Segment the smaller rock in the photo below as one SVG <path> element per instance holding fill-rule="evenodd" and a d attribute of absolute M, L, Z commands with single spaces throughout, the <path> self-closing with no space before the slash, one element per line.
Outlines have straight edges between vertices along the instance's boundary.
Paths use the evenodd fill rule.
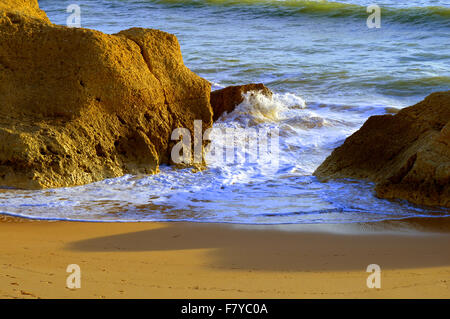
<path fill-rule="evenodd" d="M 403 109 L 394 115 L 389 114 L 370 117 L 360 129 L 345 140 L 341 146 L 335 149 L 332 153 L 313 174 L 323 180 L 331 178 L 352 178 L 369 180 L 376 183 L 375 191 L 378 197 L 389 199 L 405 199 L 413 203 L 422 205 L 450 207 L 450 91 L 433 93 L 417 104 Z"/>
<path fill-rule="evenodd" d="M 229 113 L 233 111 L 237 105 L 243 102 L 244 98 L 244 94 L 251 91 L 259 92 L 263 94 L 268 97 L 271 97 L 273 93 L 264 85 L 265 84 L 260 83 L 258 84 L 251 84 L 236 86 L 232 86 L 222 89 L 211 92 L 211 96 L 210 98 L 213 111 L 213 120 L 215 121 L 225 112 Z"/>

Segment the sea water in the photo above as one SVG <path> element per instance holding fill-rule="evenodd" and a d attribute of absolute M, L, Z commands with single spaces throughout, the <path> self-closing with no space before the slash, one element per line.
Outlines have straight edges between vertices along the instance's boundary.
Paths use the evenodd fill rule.
<path fill-rule="evenodd" d="M 125 176 L 78 187 L 41 190 L 0 190 L 0 212 L 29 218 L 98 221 L 182 221 L 267 224 L 298 223 L 352 223 L 416 217 L 450 216 L 449 209 L 417 206 L 401 200 L 387 200 L 376 198 L 373 183 L 348 179 L 320 183 L 312 174 L 324 159 L 351 134 L 360 128 L 368 116 L 382 114 L 417 103 L 433 91 L 450 90 L 450 0 L 406 0 L 390 1 L 356 0 L 335 2 L 327 1 L 277 0 L 133 0 L 68 1 L 40 0 L 40 6 L 54 23 L 65 24 L 68 16 L 66 9 L 72 3 L 80 5 L 82 26 L 112 34 L 131 27 L 156 28 L 176 35 L 180 43 L 185 64 L 193 71 L 213 83 L 214 89 L 232 85 L 262 82 L 276 94 L 270 99 L 260 95 L 248 96 L 234 112 L 224 115 L 214 124 L 214 128 L 267 129 L 277 130 L 279 137 L 279 155 L 276 169 L 268 169 L 267 165 L 243 161 L 225 163 L 209 160 L 207 169 L 199 172 L 162 166 L 160 174 L 148 176 Z M 380 28 L 369 28 L 367 6 L 377 4 L 381 9 Z M 244 157 L 246 150 L 235 141 L 227 147 L 234 147 L 238 157 Z"/>

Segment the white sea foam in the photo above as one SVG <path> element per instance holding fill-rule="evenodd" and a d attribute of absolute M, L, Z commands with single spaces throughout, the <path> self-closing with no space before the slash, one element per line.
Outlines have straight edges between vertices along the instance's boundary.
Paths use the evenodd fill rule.
<path fill-rule="evenodd" d="M 270 165 L 270 154 L 265 154 L 255 162 L 244 160 L 253 150 L 245 147 L 245 141 L 237 139 L 228 141 L 212 136 L 223 147 L 234 148 L 236 154 L 234 162 L 218 162 L 210 159 L 208 169 L 195 173 L 188 169 L 179 170 L 163 165 L 160 174 L 141 177 L 129 175 L 78 187 L 34 191 L 16 190 L 0 190 L 0 212 L 31 218 L 103 221 L 182 221 L 269 224 L 298 223 L 345 223 L 404 218 L 415 216 L 437 216 L 449 214 L 445 211 L 424 209 L 402 202 L 393 202 L 376 198 L 373 193 L 373 185 L 367 183 L 350 181 L 319 182 L 310 174 L 340 142 L 362 124 L 368 110 L 363 111 L 350 107 L 328 107 L 312 103 L 308 104 L 298 95 L 275 93 L 272 99 L 259 94 L 248 94 L 236 110 L 223 116 L 213 126 L 218 129 L 231 129 L 252 130 L 257 133 L 261 130 L 278 129 L 280 151 L 276 169 Z"/>
<path fill-rule="evenodd" d="M 372 185 L 363 182 L 339 181 L 320 183 L 311 175 L 317 166 L 370 116 L 384 113 L 387 106 L 401 108 L 418 102 L 430 92 L 448 90 L 449 78 L 448 30 L 449 26 L 448 11 L 443 15 L 443 0 L 412 0 L 382 1 L 379 5 L 385 9 L 383 32 L 374 32 L 366 26 L 366 7 L 372 0 L 350 0 L 355 6 L 330 1 L 321 3 L 288 1 L 285 5 L 278 3 L 211 3 L 203 5 L 195 1 L 156 1 L 80 0 L 83 11 L 83 26 L 113 34 L 134 25 L 163 30 L 177 35 L 186 65 L 197 74 L 212 81 L 213 90 L 241 83 L 262 82 L 275 91 L 273 99 L 257 95 L 248 98 L 234 111 L 213 125 L 218 128 L 278 129 L 280 153 L 276 171 L 261 163 L 271 158 L 261 158 L 259 163 L 241 161 L 248 155 L 241 140 L 223 145 L 236 148 L 236 163 L 209 162 L 209 169 L 195 173 L 188 169 L 180 171 L 163 165 L 160 174 L 151 176 L 126 176 L 79 187 L 40 191 L 0 190 L 0 211 L 34 217 L 98 220 L 178 220 L 251 223 L 324 223 L 364 221 L 422 215 L 429 216 L 442 213 L 398 202 L 392 202 L 375 198 Z M 40 0 L 40 4 L 55 24 L 65 24 L 67 16 L 59 1 Z"/>

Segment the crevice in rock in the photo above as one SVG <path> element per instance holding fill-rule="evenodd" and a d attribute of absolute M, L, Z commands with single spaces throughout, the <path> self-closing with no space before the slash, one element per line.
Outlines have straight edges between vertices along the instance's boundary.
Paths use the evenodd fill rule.
<path fill-rule="evenodd" d="M 121 116 L 117 115 L 117 118 L 122 125 L 126 125 L 126 123 Z"/>
<path fill-rule="evenodd" d="M 125 36 L 126 38 L 132 41 L 139 47 L 141 55 L 149 71 L 155 78 L 159 83 L 162 89 L 163 94 L 164 98 L 164 105 L 166 110 L 169 114 L 169 122 L 170 130 L 173 131 L 174 127 L 173 127 L 175 116 L 168 102 L 167 93 L 166 95 L 166 90 L 162 82 L 158 77 L 152 70 L 152 68 L 150 62 L 146 56 L 144 49 L 138 42 L 131 38 L 126 35 Z M 164 157 L 163 152 L 162 152 L 158 154 L 159 162 L 161 163 Z M 150 140 L 155 145 L 154 141 L 152 141 L 152 137 L 151 135 L 146 134 L 147 136 Z M 170 156 L 170 146 L 168 149 Z M 170 137 L 168 143 L 169 144 L 170 142 Z"/>
<path fill-rule="evenodd" d="M 167 98 L 164 86 L 163 86 L 162 82 L 156 75 L 152 70 L 151 65 L 146 56 L 144 52 L 144 49 L 138 42 L 131 38 L 126 35 L 125 35 L 127 39 L 128 39 L 132 41 L 139 47 L 140 51 L 140 53 L 150 73 L 156 78 L 160 85 L 163 91 L 164 99 L 164 105 L 167 105 Z"/>
<path fill-rule="evenodd" d="M 410 172 L 414 165 L 417 159 L 417 153 L 416 153 L 410 157 L 407 161 L 405 165 L 396 173 L 387 179 L 391 182 L 391 183 L 396 184 L 400 183 L 409 172 Z"/>

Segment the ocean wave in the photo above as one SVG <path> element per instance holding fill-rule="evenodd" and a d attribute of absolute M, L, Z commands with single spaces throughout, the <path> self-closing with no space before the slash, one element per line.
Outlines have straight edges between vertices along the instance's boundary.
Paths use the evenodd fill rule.
<path fill-rule="evenodd" d="M 243 9 L 244 10 L 251 9 L 253 13 L 266 13 L 271 16 L 289 16 L 301 14 L 305 15 L 329 17 L 330 18 L 346 18 L 350 17 L 357 18 L 367 18 L 369 14 L 366 6 L 361 5 L 328 1 L 294 0 L 156 0 L 156 3 L 160 3 L 180 7 L 204 7 L 213 6 L 227 8 Z M 404 8 L 386 7 L 381 6 L 381 10 L 382 18 L 386 18 L 395 22 L 404 23 L 423 24 L 429 22 L 438 22 L 450 27 L 450 8 L 442 6 L 426 6 L 422 7 L 416 6 Z"/>
<path fill-rule="evenodd" d="M 291 93 L 279 94 L 275 93 L 271 98 L 257 92 L 250 92 L 244 95 L 244 101 L 236 107 L 234 111 L 228 114 L 226 113 L 219 119 L 223 122 L 239 122 L 245 127 L 254 126 L 261 123 L 270 122 L 278 122 L 286 118 L 286 114 L 289 110 L 296 109 L 304 109 L 307 103 L 300 97 Z"/>
<path fill-rule="evenodd" d="M 423 92 L 427 92 L 446 91 L 450 90 L 450 76 L 425 76 L 409 79 L 391 79 L 384 82 L 380 82 L 376 80 L 369 81 L 365 83 L 358 83 L 358 86 L 365 88 L 370 88 L 376 85 L 378 91 L 382 92 L 384 94 L 394 96 L 407 96 L 423 94 Z"/>
<path fill-rule="evenodd" d="M 373 184 L 348 180 L 321 182 L 311 175 L 332 149 L 361 124 L 370 108 L 355 109 L 348 106 L 330 106 L 321 104 L 307 103 L 299 96 L 293 93 L 275 93 L 271 99 L 259 93 L 247 94 L 243 102 L 232 112 L 214 123 L 214 128 L 249 128 L 247 120 L 258 122 L 250 128 L 256 130 L 258 141 L 263 128 L 274 128 L 280 131 L 279 148 L 276 158 L 258 148 L 248 147 L 245 136 L 250 138 L 255 135 L 240 135 L 235 139 L 212 138 L 211 142 L 223 150 L 234 149 L 232 162 L 206 157 L 208 168 L 199 172 L 188 169 L 178 169 L 162 165 L 160 174 L 141 176 L 128 175 L 81 186 L 42 190 L 0 190 L 0 214 L 34 219 L 109 222 L 172 221 L 208 222 L 254 224 L 304 224 L 368 222 L 416 217 L 448 216 L 448 212 L 425 209 L 403 202 L 377 199 L 373 191 Z M 347 124 L 340 120 L 349 118 L 347 112 L 354 112 L 349 116 L 356 122 Z M 257 161 L 244 160 L 252 158 Z"/>

